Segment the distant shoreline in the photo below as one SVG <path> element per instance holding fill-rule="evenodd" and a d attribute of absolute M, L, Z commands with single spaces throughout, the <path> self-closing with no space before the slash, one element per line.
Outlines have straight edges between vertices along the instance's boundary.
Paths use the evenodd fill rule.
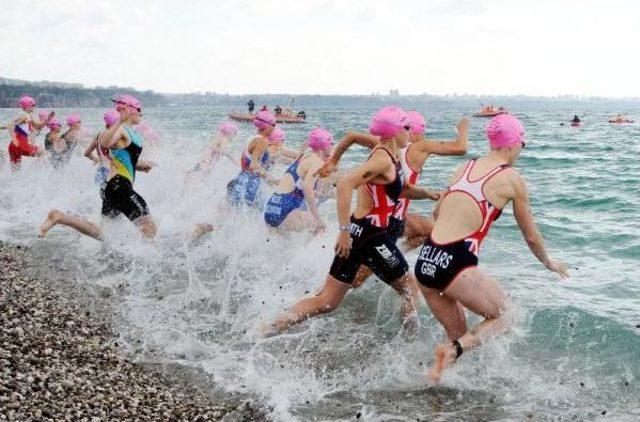
<path fill-rule="evenodd" d="M 552 97 L 546 96 L 516 95 L 478 95 L 464 94 L 434 95 L 425 93 L 417 95 L 391 95 L 371 94 L 351 95 L 329 94 L 289 94 L 285 93 L 265 94 L 229 94 L 210 92 L 182 93 L 161 93 L 150 90 L 138 90 L 133 88 L 112 86 L 89 88 L 82 85 L 44 81 L 34 82 L 10 79 L 0 77 L 0 108 L 10 108 L 17 107 L 17 100 L 21 95 L 28 94 L 34 97 L 38 103 L 38 107 L 49 108 L 110 107 L 112 95 L 124 92 L 137 96 L 147 108 L 172 105 L 179 106 L 227 106 L 243 110 L 248 99 L 253 99 L 257 105 L 266 104 L 272 107 L 279 104 L 284 107 L 289 105 L 293 98 L 296 108 L 314 105 L 331 107 L 349 100 L 356 105 L 379 105 L 391 103 L 446 103 L 450 102 L 463 103 L 475 108 L 482 104 L 502 105 L 515 102 L 542 103 L 551 101 L 572 104 L 582 104 L 592 102 L 599 102 L 611 104 L 624 104 L 640 106 L 640 97 L 629 97 L 619 98 L 590 96 L 560 95 Z"/>

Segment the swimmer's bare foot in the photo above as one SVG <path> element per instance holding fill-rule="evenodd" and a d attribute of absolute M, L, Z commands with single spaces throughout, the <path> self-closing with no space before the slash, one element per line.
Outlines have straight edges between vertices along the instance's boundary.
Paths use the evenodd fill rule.
<path fill-rule="evenodd" d="M 196 226 L 196 228 L 191 235 L 189 241 L 193 243 L 194 242 L 198 240 L 203 236 L 208 233 L 215 231 L 215 227 L 213 225 L 206 223 L 201 223 Z"/>
<path fill-rule="evenodd" d="M 44 237 L 50 229 L 58 223 L 62 214 L 58 209 L 52 209 L 48 214 L 47 218 L 42 224 L 39 229 L 38 237 Z"/>
<path fill-rule="evenodd" d="M 428 376 L 430 381 L 436 385 L 440 383 L 443 371 L 453 363 L 456 359 L 456 348 L 452 345 L 448 345 L 438 344 L 435 348 L 434 353 L 435 357 L 435 361 L 434 365 L 430 370 Z"/>
<path fill-rule="evenodd" d="M 263 338 L 268 338 L 276 335 L 280 333 L 275 323 L 264 323 L 260 326 L 259 331 Z"/>

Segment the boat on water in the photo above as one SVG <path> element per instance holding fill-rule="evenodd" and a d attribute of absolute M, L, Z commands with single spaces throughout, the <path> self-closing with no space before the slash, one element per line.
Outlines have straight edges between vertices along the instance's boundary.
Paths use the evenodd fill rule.
<path fill-rule="evenodd" d="M 609 123 L 614 124 L 622 124 L 633 123 L 634 121 L 627 118 L 620 114 L 618 114 L 615 118 L 611 119 L 608 120 Z"/>
<path fill-rule="evenodd" d="M 492 117 L 503 114 L 508 114 L 508 111 L 503 107 L 498 107 L 497 109 L 492 105 L 488 105 L 490 106 L 484 106 L 480 111 L 473 114 L 473 117 Z"/>
<path fill-rule="evenodd" d="M 306 123 L 306 114 L 302 111 L 296 114 L 290 113 L 285 111 L 285 112 L 279 114 L 275 114 L 277 124 L 278 123 L 284 123 L 288 124 L 301 123 Z M 232 111 L 228 116 L 232 120 L 243 122 L 252 122 L 255 116 L 255 113 L 245 113 L 236 111 Z"/>

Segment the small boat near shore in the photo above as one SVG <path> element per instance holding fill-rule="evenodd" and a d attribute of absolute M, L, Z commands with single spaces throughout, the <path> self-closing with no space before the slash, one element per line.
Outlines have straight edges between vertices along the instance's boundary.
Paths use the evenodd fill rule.
<path fill-rule="evenodd" d="M 292 124 L 299 123 L 305 123 L 306 115 L 303 111 L 299 113 L 294 115 L 295 114 L 284 113 L 275 115 L 277 124 L 278 123 Z M 243 122 L 252 122 L 256 114 L 250 113 L 246 113 L 234 111 L 229 113 L 228 117 L 233 120 Z"/>

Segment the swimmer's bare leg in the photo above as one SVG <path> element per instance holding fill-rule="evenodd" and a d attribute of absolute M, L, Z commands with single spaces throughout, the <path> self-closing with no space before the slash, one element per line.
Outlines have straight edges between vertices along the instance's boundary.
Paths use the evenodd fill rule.
<path fill-rule="evenodd" d="M 291 232 L 297 232 L 305 230 L 311 231 L 314 227 L 314 221 L 313 216 L 309 212 L 298 210 L 294 210 L 287 216 L 280 226 L 281 230 Z"/>
<path fill-rule="evenodd" d="M 102 233 L 100 227 L 88 221 L 72 215 L 64 213 L 56 209 L 52 209 L 45 220 L 40 227 L 39 232 L 39 237 L 44 237 L 50 229 L 56 225 L 64 225 L 70 227 L 79 232 L 90 237 L 100 240 L 100 238 Z"/>
<path fill-rule="evenodd" d="M 353 281 L 351 284 L 351 288 L 355 289 L 356 288 L 360 287 L 373 273 L 371 269 L 364 265 L 361 265 L 359 268 Z"/>
<path fill-rule="evenodd" d="M 466 317 L 463 307 L 458 301 L 445 295 L 437 289 L 433 289 L 423 286 L 418 283 L 421 292 L 434 316 L 443 326 L 449 341 L 457 340 L 467 332 Z"/>
<path fill-rule="evenodd" d="M 350 288 L 349 283 L 344 283 L 328 275 L 324 285 L 320 291 L 316 295 L 304 298 L 300 300 L 287 312 L 279 316 L 273 324 L 264 331 L 272 330 L 278 332 L 280 332 L 307 319 L 321 314 L 328 313 L 336 309 Z"/>
<path fill-rule="evenodd" d="M 431 234 L 433 227 L 433 219 L 424 217 L 414 214 L 408 213 L 405 218 L 405 229 L 403 247 L 404 251 L 407 252 L 417 248 L 423 244 L 427 237 Z"/>
<path fill-rule="evenodd" d="M 486 319 L 473 327 L 457 340 L 463 352 L 476 347 L 488 339 L 503 333 L 509 329 L 503 316 L 507 306 L 507 300 L 504 290 L 496 280 L 477 267 L 473 267 L 463 271 L 449 286 L 444 294 L 449 297 L 460 302 L 465 307 Z M 457 359 L 457 348 L 452 344 L 438 344 L 435 349 L 435 362 L 429 373 L 430 380 L 437 385 L 440 381 L 443 371 Z"/>
<path fill-rule="evenodd" d="M 419 322 L 417 314 L 416 292 L 415 285 L 414 276 L 408 272 L 403 276 L 392 283 L 391 285 L 400 296 L 402 304 L 401 307 L 401 313 L 403 320 L 403 328 L 408 335 L 416 335 L 419 327 Z"/>

